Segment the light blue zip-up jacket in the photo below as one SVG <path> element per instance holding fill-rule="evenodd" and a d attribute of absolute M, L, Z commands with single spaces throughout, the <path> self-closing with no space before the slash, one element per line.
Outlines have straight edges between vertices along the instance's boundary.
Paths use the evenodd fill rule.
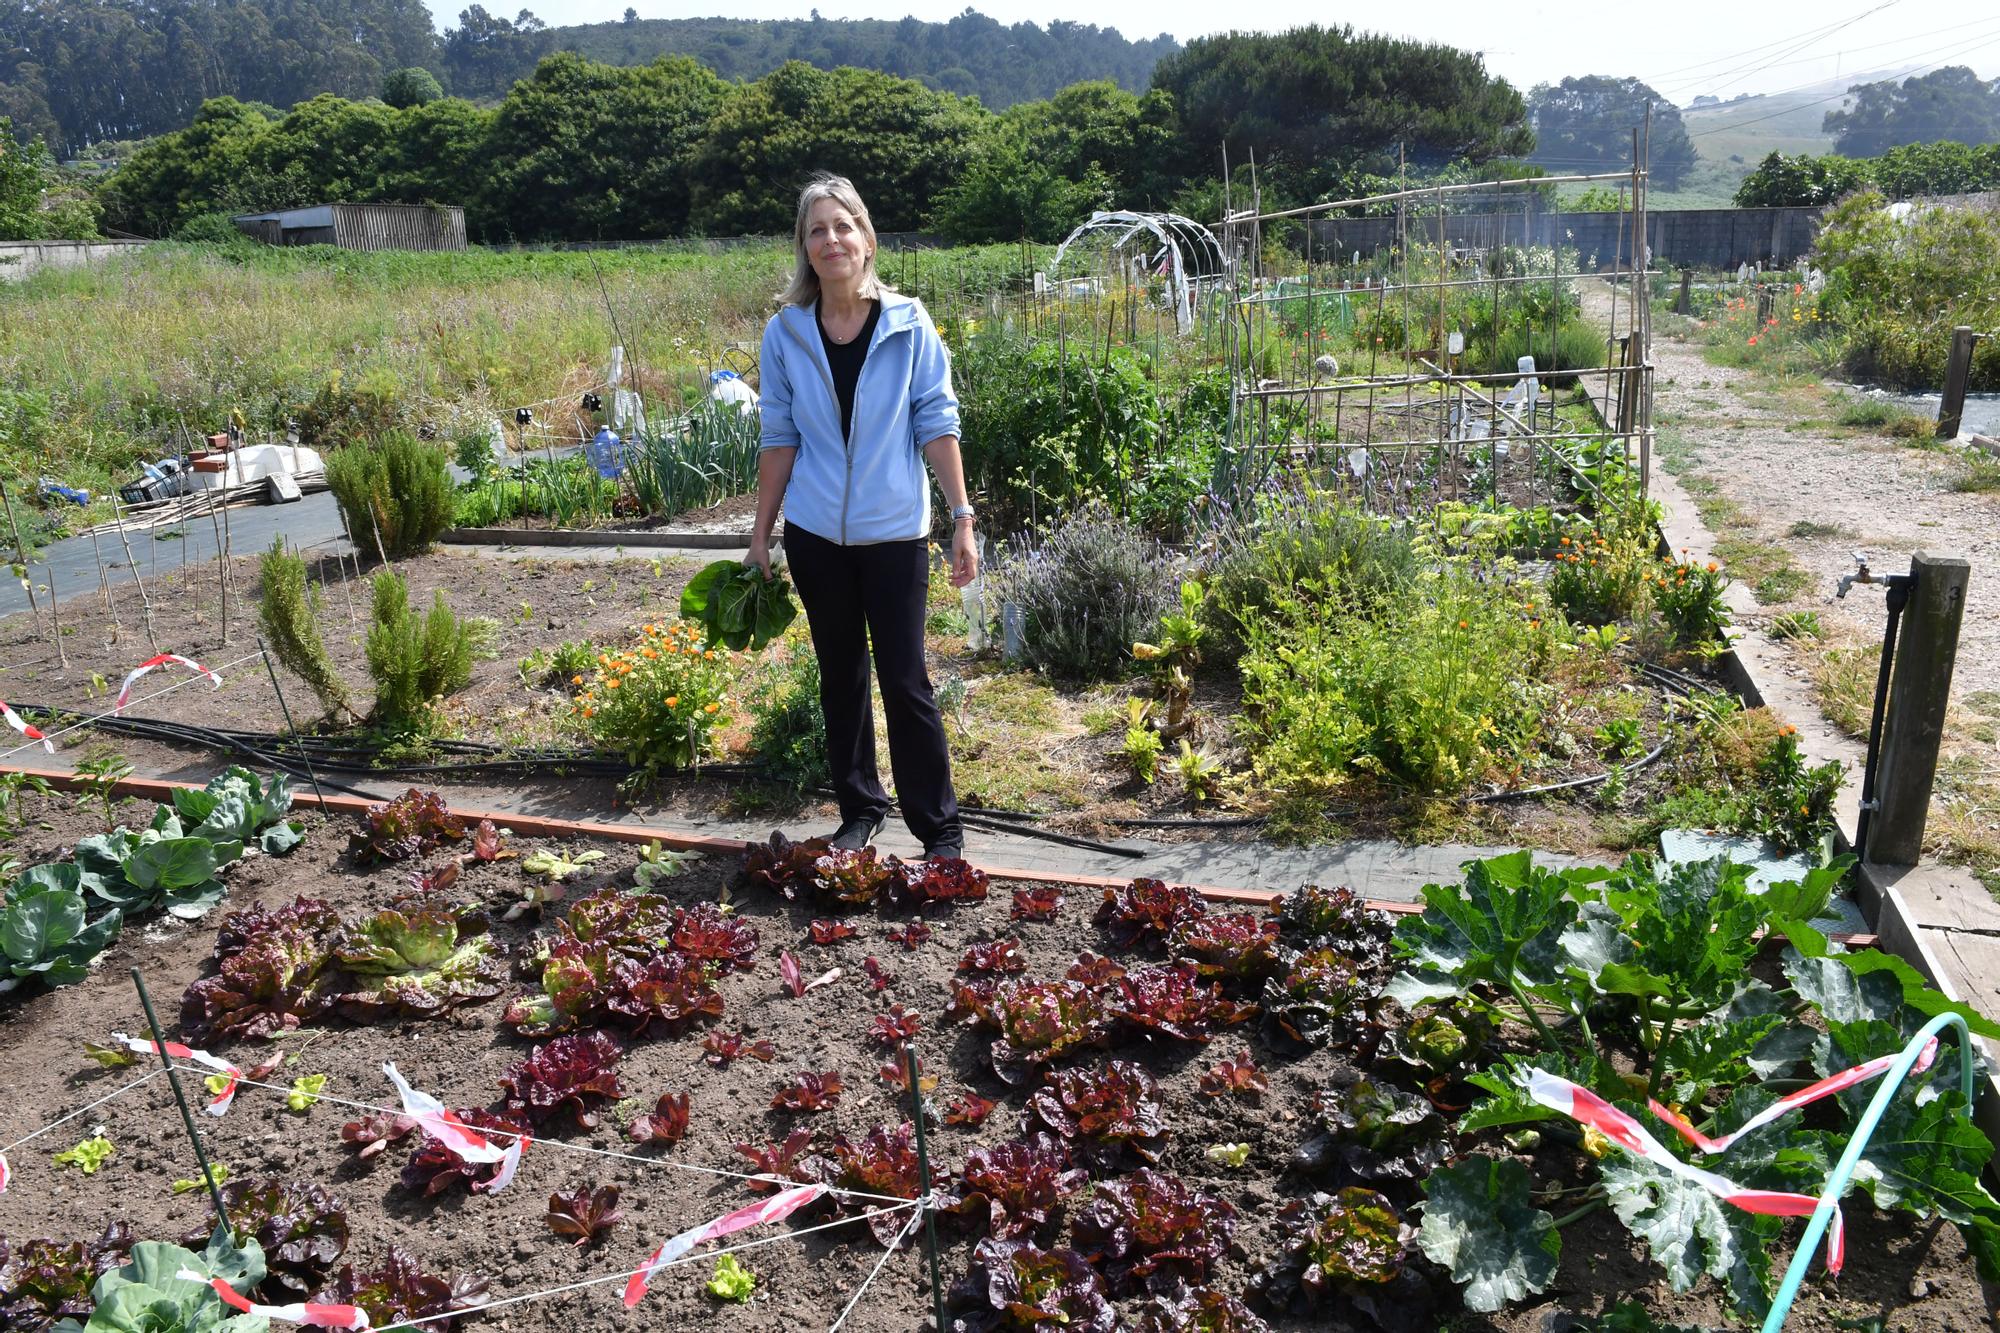
<path fill-rule="evenodd" d="M 786 305 L 766 324 L 760 362 L 761 448 L 793 448 L 798 451 L 782 504 L 786 520 L 839 545 L 862 545 L 927 537 L 930 531 L 930 486 L 921 447 L 935 439 L 960 433 L 958 402 L 952 387 L 948 352 L 920 301 L 883 290 L 879 316 L 855 390 L 851 431 L 843 438 L 839 403 L 812 307 Z"/>

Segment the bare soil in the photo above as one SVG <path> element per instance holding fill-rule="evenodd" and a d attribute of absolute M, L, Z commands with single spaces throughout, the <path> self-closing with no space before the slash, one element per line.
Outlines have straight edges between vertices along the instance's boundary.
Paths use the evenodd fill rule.
<path fill-rule="evenodd" d="M 1011 923 L 1009 885 L 995 883 L 987 901 L 929 916 L 934 936 L 910 952 L 885 938 L 902 919 L 857 917 L 858 935 L 826 949 L 808 943 L 809 910 L 761 893 L 736 896 L 736 908 L 762 935 L 755 970 L 725 979 L 722 1025 L 774 1041 L 778 1059 L 714 1070 L 702 1061 L 699 1031 L 631 1042 L 618 1072 L 626 1094 L 647 1110 L 662 1092 L 692 1091 L 691 1135 L 664 1154 L 625 1143 L 612 1113 L 586 1134 L 565 1119 L 545 1131 L 560 1141 L 732 1172 L 743 1165 L 731 1145 L 779 1138 L 803 1121 L 853 1137 L 907 1117 L 907 1104 L 874 1077 L 882 1054 L 865 1039 L 868 1015 L 895 1002 L 924 1016 L 918 1047 L 943 1097 L 968 1089 L 1000 1103 L 983 1128 L 941 1127 L 933 1138 L 938 1163 L 956 1172 L 968 1150 L 1015 1134 L 1027 1092 L 1000 1082 L 986 1065 L 984 1034 L 938 1026 L 959 954 L 973 940 L 1016 935 L 1034 976 L 1055 976 L 1084 948 L 1119 956 L 1091 920 L 1093 896 L 1074 892 L 1052 924 Z M 202 1123 L 210 1152 L 239 1178 L 269 1174 L 319 1182 L 347 1201 L 353 1261 L 372 1262 L 391 1243 L 418 1257 L 427 1269 L 485 1275 L 492 1300 L 631 1269 L 666 1236 L 746 1201 L 738 1181 L 641 1161 L 584 1156 L 540 1142 L 507 1193 L 420 1201 L 399 1186 L 402 1144 L 370 1164 L 353 1161 L 337 1130 L 357 1113 L 325 1102 L 302 1114 L 285 1111 L 280 1094 L 246 1087 L 227 1118 Z M 1311 1188 L 1285 1164 L 1310 1131 L 1313 1092 L 1353 1071 L 1348 1057 L 1327 1049 L 1289 1060 L 1266 1045 L 1253 1022 L 1202 1049 L 1127 1043 L 1112 1054 L 1142 1061 L 1161 1079 L 1170 1117 L 1163 1167 L 1227 1199 L 1241 1214 L 1235 1245 L 1215 1281 L 1233 1292 L 1283 1244 L 1277 1206 Z M 205 1226 L 208 1211 L 199 1194 L 171 1194 L 170 1182 L 196 1174 L 166 1087 L 159 1080 L 11 1155 L 16 1182 L 0 1200 L 0 1236 L 90 1237 L 121 1218 L 147 1237 L 176 1237 Z M 90 1064 L 79 1044 L 144 1024 L 126 970 L 141 967 L 166 1022 L 186 985 L 207 973 L 217 917 L 193 925 L 152 920 L 129 929 L 85 984 L 0 1003 L 0 1142 L 10 1141 L 134 1076 Z M 472 1325 L 537 1333 L 577 1328 L 825 1328 L 882 1252 L 861 1225 L 763 1246 L 743 1257 L 760 1282 L 747 1309 L 721 1307 L 700 1292 L 707 1264 L 667 1272 L 635 1313 L 621 1308 L 616 1286 L 511 1307 Z M 440 1021 L 333 1027 L 288 1036 L 277 1048 L 294 1056 L 272 1082 L 325 1072 L 330 1095 L 383 1105 L 392 1095 L 378 1068 L 386 1060 L 451 1106 L 498 1106 L 498 1076 L 530 1046 L 500 1027 L 501 999 Z M 1788 1328 L 1832 1331 L 1839 1320 L 1889 1312 L 1891 1328 L 1917 1333 L 1985 1327 L 1993 1308 L 1949 1226 L 1929 1232 L 1902 1218 L 1877 1216 L 1859 1196 L 1849 1201 L 1850 1269 L 1838 1282 L 1814 1281 Z M 1459 1315 L 1450 1283 L 1416 1257 L 1407 1327 L 1530 1333 L 1558 1310 L 1596 1313 L 1613 1300 L 1638 1297 L 1664 1319 L 1722 1322 L 1713 1291 L 1672 1297 L 1617 1227 L 1588 1221 L 1568 1229 L 1559 1282 L 1532 1305 L 1492 1320 Z M 403 894 L 412 865 L 364 868 L 346 850 L 351 823 L 310 816 L 308 842 L 286 859 L 254 859 L 232 871 L 228 908 L 281 905 L 305 892 L 356 917 Z M 601 1244 L 580 1250 L 550 1234 L 543 1217 L 548 1191 L 617 1182 L 627 1219 Z M 916 1252 L 892 1257 L 847 1327 L 877 1333 L 920 1328 L 930 1307 Z M 38 801 L 33 824 L 6 849 L 30 862 L 51 858 L 98 825 L 65 800 Z M 836 1110 L 805 1118 L 766 1110 L 779 1083 L 802 1071 L 840 1071 L 848 1088 Z M 1272 1091 L 1257 1105 L 1202 1096 L 1197 1078 L 1218 1059 L 1246 1051 L 1271 1075 Z M 509 861 L 468 867 L 451 895 L 498 909 L 518 897 L 524 873 Z M 94 1177 L 53 1167 L 49 1154 L 85 1137 L 97 1123 L 119 1150 Z M 782 948 L 797 953 L 808 978 L 840 966 L 841 981 L 797 1001 L 779 988 L 775 958 Z M 664 886 L 683 903 L 715 899 L 736 866 L 712 860 Z M 635 850 L 606 843 L 606 858 L 570 883 L 571 896 L 630 879 Z M 965 1271 L 974 1235 L 951 1222 L 939 1228 L 947 1284 Z M 1251 1144 L 1249 1168 L 1234 1173 L 1209 1162 L 1203 1149 L 1222 1140 Z M 1345 1329 L 1351 1310 L 1339 1304 L 1318 1318 L 1272 1318 L 1278 1330 Z M 518 960 L 530 955 L 536 927 L 529 921 L 494 928 Z M 859 964 L 874 956 L 894 978 L 886 991 L 870 991 Z M 1547 1152 L 1549 1179 L 1569 1181 L 1581 1164 Z M 229 1052 L 246 1065 L 271 1049 L 253 1042 Z M 823 1209 L 794 1219 L 794 1231 L 828 1219 Z M 1406 1210 L 1417 1194 L 1406 1187 L 1395 1199 Z M 512 994 L 533 989 L 522 970 Z"/>

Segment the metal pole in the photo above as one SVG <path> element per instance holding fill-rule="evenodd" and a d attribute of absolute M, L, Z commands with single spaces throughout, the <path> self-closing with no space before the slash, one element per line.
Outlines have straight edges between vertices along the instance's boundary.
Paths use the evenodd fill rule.
<path fill-rule="evenodd" d="M 274 669 L 263 637 L 258 635 L 259 650 L 278 699 L 288 730 L 296 740 L 298 732 Z M 300 751 L 322 811 L 326 810 L 324 794 L 321 789 L 311 760 L 309 747 L 300 746 Z"/>
<path fill-rule="evenodd" d="M 203 1179 L 207 1186 L 220 1223 L 233 1237 L 237 1234 L 230 1222 L 226 1206 L 196 1127 L 175 1066 L 166 1049 L 166 1043 L 140 970 L 135 966 L 129 970 L 137 991 L 156 1049 L 159 1053 L 176 1100 L 183 1123 L 195 1153 Z"/>
<path fill-rule="evenodd" d="M 904 1048 L 906 1073 L 913 1105 L 913 1120 L 921 1197 L 926 1201 L 919 1204 L 925 1214 L 926 1246 L 937 1329 L 941 1331 L 947 1328 L 935 1229 L 935 1211 L 927 1202 L 932 1189 L 919 1063 L 913 1044 L 906 1044 Z"/>

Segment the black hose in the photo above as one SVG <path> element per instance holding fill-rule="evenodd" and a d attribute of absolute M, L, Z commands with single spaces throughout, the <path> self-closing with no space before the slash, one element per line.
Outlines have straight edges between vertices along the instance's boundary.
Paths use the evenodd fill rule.
<path fill-rule="evenodd" d="M 1657 760 L 1668 747 L 1670 741 L 1664 740 L 1649 753 L 1627 765 L 1612 768 L 1604 772 L 1539 786 L 1470 796 L 1464 799 L 1471 803 L 1492 803 L 1588 787 L 1606 782 L 1615 774 L 1621 773 L 1630 776 Z"/>

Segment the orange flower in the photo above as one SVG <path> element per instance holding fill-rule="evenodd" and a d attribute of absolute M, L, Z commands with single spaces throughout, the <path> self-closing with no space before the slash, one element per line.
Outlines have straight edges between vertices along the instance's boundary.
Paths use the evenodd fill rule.
<path fill-rule="evenodd" d="M 716 713 L 719 709 L 719 702 L 711 702 L 706 705 L 705 712 L 712 715 Z"/>
<path fill-rule="evenodd" d="M 607 682 L 607 688 L 616 690 L 622 686 L 622 679 L 614 677 Z"/>
<path fill-rule="evenodd" d="M 1758 340 L 1756 335 L 1751 335 L 1747 341 L 1747 345 L 1754 346 Z"/>
<path fill-rule="evenodd" d="M 703 650 L 704 660 L 714 660 L 716 655 L 712 649 L 707 649 Z"/>
<path fill-rule="evenodd" d="M 1571 539 L 1567 536 L 1560 537 L 1560 545 L 1566 547 L 1571 544 Z"/>
<path fill-rule="evenodd" d="M 582 709 L 582 715 L 586 718 L 593 717 L 595 710 L 589 706 Z"/>
<path fill-rule="evenodd" d="M 584 677 L 580 674 L 572 676 L 572 684 L 580 686 L 584 683 Z"/>
<path fill-rule="evenodd" d="M 1706 571 L 1712 573 L 1717 572 L 1718 566 L 1716 562 L 1711 561 L 1706 564 Z"/>
<path fill-rule="evenodd" d="M 678 695 L 669 695 L 664 701 L 666 707 L 671 709 L 677 706 L 678 702 Z"/>
<path fill-rule="evenodd" d="M 649 660 L 655 660 L 659 657 L 659 653 L 654 649 L 649 647 L 642 650 L 642 655 Z"/>
<path fill-rule="evenodd" d="M 1465 630 L 1469 628 L 1468 622 L 1464 620 L 1460 620 L 1457 627 L 1461 630 Z"/>

